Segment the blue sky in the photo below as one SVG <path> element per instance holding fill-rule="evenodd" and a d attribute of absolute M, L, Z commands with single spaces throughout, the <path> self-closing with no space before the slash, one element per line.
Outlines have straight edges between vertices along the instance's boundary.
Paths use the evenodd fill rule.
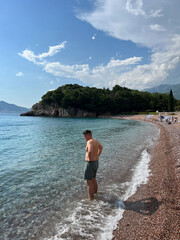
<path fill-rule="evenodd" d="M 94 86 L 100 88 L 111 88 L 117 84 L 133 89 L 143 89 L 167 83 L 180 83 L 180 18 L 179 14 L 180 4 L 180 0 L 164 0 L 160 1 L 152 0 L 71 0 L 5 0 L 7 1 L 0 0 L 0 64 L 1 68 L 0 75 L 0 100 L 26 107 L 30 107 L 35 103 L 41 100 L 41 96 L 48 91 L 68 83 L 76 83 L 85 86 Z"/>

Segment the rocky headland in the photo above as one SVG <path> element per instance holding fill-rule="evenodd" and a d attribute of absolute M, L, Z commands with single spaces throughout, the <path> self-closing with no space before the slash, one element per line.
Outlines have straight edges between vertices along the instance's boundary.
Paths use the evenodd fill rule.
<path fill-rule="evenodd" d="M 87 117 L 96 117 L 96 113 L 84 111 L 79 109 L 72 108 L 68 108 L 66 109 L 58 107 L 46 105 L 44 105 L 40 103 L 37 103 L 33 105 L 30 111 L 20 114 L 22 116 L 32 116 L 39 117 L 37 116 L 54 117 Z"/>

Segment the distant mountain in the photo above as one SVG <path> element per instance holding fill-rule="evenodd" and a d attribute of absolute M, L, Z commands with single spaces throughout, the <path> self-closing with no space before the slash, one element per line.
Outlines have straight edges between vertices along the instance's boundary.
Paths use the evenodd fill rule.
<path fill-rule="evenodd" d="M 29 111 L 29 109 L 27 108 L 22 107 L 12 104 L 7 103 L 3 101 L 0 101 L 0 113 L 23 113 L 21 112 Z"/>
<path fill-rule="evenodd" d="M 178 100 L 180 100 L 180 84 L 171 85 L 169 84 L 163 84 L 158 86 L 157 86 L 153 88 L 144 89 L 144 91 L 146 91 L 152 93 L 158 92 L 159 93 L 169 93 L 172 88 L 173 94 L 173 96 Z"/>

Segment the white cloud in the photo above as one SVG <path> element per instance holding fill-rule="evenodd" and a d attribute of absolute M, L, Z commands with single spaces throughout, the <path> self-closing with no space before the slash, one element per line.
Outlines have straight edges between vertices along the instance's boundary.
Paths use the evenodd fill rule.
<path fill-rule="evenodd" d="M 165 14 L 162 14 L 163 9 L 159 9 L 157 10 L 150 10 L 150 14 L 149 17 L 156 17 L 154 18 L 158 17 L 161 17 Z"/>
<path fill-rule="evenodd" d="M 141 44 L 148 47 L 153 48 L 158 46 L 162 48 L 168 44 L 171 40 L 175 34 L 180 34 L 180 30 L 179 26 L 180 18 L 179 12 L 180 6 L 180 1 L 176 0 L 169 1 L 169 0 L 158 1 L 156 0 L 147 1 L 143 0 L 96 0 L 95 9 L 91 12 L 83 12 L 78 15 L 78 18 L 91 24 L 95 28 L 103 31 L 116 38 L 124 40 L 130 40 L 137 44 Z"/>
<path fill-rule="evenodd" d="M 100 87 L 105 86 L 110 88 L 117 84 L 131 88 L 139 89 L 141 90 L 145 88 L 151 87 L 162 83 L 169 77 L 170 77 L 174 70 L 178 70 L 180 66 L 180 35 L 176 35 L 172 42 L 167 48 L 162 51 L 154 52 L 151 57 L 151 63 L 142 65 L 133 65 L 138 62 L 142 59 L 134 58 L 130 58 L 122 61 L 118 60 L 112 60 L 104 67 L 102 66 L 93 70 L 92 78 L 95 86 Z M 125 64 L 121 67 L 122 62 Z M 168 83 L 172 83 L 172 80 Z"/>
<path fill-rule="evenodd" d="M 143 1 L 141 0 L 127 0 L 126 5 L 126 9 L 128 12 L 137 16 L 139 15 L 143 15 L 145 16 L 146 14 L 144 10 L 142 9 L 143 5 Z"/>
<path fill-rule="evenodd" d="M 48 63 L 44 66 L 44 70 L 48 73 L 49 73 L 57 77 L 77 78 L 83 78 L 83 76 L 87 76 L 89 73 L 89 65 L 86 64 L 82 65 L 64 65 L 59 62 L 51 62 L 53 63 Z"/>
<path fill-rule="evenodd" d="M 117 60 L 119 59 L 115 60 L 113 59 L 107 64 L 107 68 L 109 68 L 121 66 L 130 65 L 135 64 L 141 61 L 142 57 L 132 57 L 134 58 L 130 58 L 123 60 Z"/>
<path fill-rule="evenodd" d="M 152 24 L 151 26 L 150 24 L 150 29 L 156 31 L 161 31 L 159 32 L 166 31 L 166 29 L 160 25 L 156 24 Z"/>
<path fill-rule="evenodd" d="M 18 77 L 23 77 L 25 75 L 21 72 L 19 72 L 15 75 Z"/>
<path fill-rule="evenodd" d="M 37 56 L 30 50 L 27 49 L 25 50 L 21 53 L 18 53 L 20 56 L 34 63 L 36 63 Z"/>
<path fill-rule="evenodd" d="M 116 84 L 127 87 L 133 89 L 139 89 L 141 90 L 145 88 L 154 86 L 163 83 L 171 74 L 174 70 L 179 69 L 180 63 L 180 35 L 176 35 L 168 46 L 162 50 L 153 52 L 150 64 L 142 64 L 142 57 L 134 57 L 122 60 L 118 59 L 110 59 L 106 65 L 100 65 L 95 67 L 91 70 L 88 64 L 76 65 L 65 65 L 59 62 L 50 62 L 42 61 L 38 62 L 34 61 L 34 58 L 28 57 L 26 59 L 42 67 L 44 71 L 55 76 L 59 78 L 63 77 L 79 79 L 81 81 L 87 84 L 97 87 L 106 87 L 111 88 Z M 27 55 L 31 57 L 31 54 Z M 23 55 L 20 56 L 24 57 Z"/>
<path fill-rule="evenodd" d="M 128 65 L 133 59 L 131 58 L 123 60 L 110 60 L 107 66 L 98 66 L 92 70 L 92 74 L 89 80 L 93 81 L 95 86 L 102 87 L 112 87 L 116 84 L 132 88 L 142 89 L 146 87 L 151 87 L 167 81 L 177 81 L 179 76 L 180 58 L 180 29 L 179 25 L 180 19 L 179 11 L 180 5 L 180 1 L 176 0 L 171 1 L 167 0 L 160 1 L 154 0 L 149 1 L 141 0 L 95 0 L 94 10 L 91 12 L 81 12 L 77 17 L 83 21 L 90 23 L 95 29 L 104 31 L 111 36 L 123 40 L 130 40 L 135 43 L 145 46 L 151 49 L 151 60 L 150 64 L 139 65 L 138 63 L 142 59 L 134 59 L 136 65 Z M 122 62 L 127 63 L 126 67 L 121 67 Z M 177 79 L 171 79 L 171 76 L 176 76 Z"/>
<path fill-rule="evenodd" d="M 97 87 L 107 87 L 111 88 L 117 84 L 131 88 L 142 89 L 154 86 L 171 80 L 171 83 L 178 80 L 180 71 L 180 29 L 179 25 L 180 19 L 179 11 L 180 5 L 180 0 L 174 0 L 171 1 L 167 0 L 160 1 L 154 0 L 148 1 L 142 0 L 96 0 L 96 4 L 93 12 L 79 14 L 79 19 L 88 22 L 96 29 L 101 30 L 118 39 L 129 40 L 137 44 L 141 44 L 151 49 L 151 60 L 149 64 L 143 64 L 143 57 L 133 57 L 125 59 L 110 59 L 106 65 L 100 65 L 90 69 L 89 64 L 75 65 L 66 65 L 59 62 L 48 62 L 43 59 L 54 55 L 65 47 L 66 42 L 56 46 L 50 47 L 48 52 L 36 55 L 30 50 L 26 50 L 18 54 L 22 57 L 42 67 L 44 71 L 57 77 L 75 78 L 89 85 Z M 177 79 L 171 79 L 172 76 Z"/>
<path fill-rule="evenodd" d="M 38 57 L 40 59 L 45 58 L 50 56 L 50 57 L 54 55 L 59 52 L 60 52 L 61 49 L 64 49 L 67 42 L 65 41 L 60 44 L 55 46 L 51 46 L 49 47 L 49 51 L 46 53 L 39 54 Z"/>
<path fill-rule="evenodd" d="M 36 55 L 35 55 L 33 51 L 27 49 L 22 52 L 23 53 L 18 53 L 20 56 L 36 64 L 38 64 L 42 65 L 46 63 L 41 60 L 44 58 L 54 56 L 56 54 L 62 50 L 60 49 L 64 49 L 67 42 L 65 41 L 63 42 L 62 43 L 58 45 L 52 46 L 49 47 L 49 51 L 47 52 Z"/>

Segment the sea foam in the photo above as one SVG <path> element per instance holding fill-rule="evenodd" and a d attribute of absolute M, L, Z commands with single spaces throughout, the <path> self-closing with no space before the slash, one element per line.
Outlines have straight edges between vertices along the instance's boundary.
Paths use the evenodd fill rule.
<path fill-rule="evenodd" d="M 125 206 L 124 201 L 125 201 L 134 194 L 135 194 L 138 188 L 141 184 L 145 184 L 148 182 L 148 178 L 150 175 L 149 163 L 150 161 L 150 154 L 148 154 L 147 150 L 144 150 L 141 155 L 141 159 L 135 168 L 134 173 L 130 182 L 128 182 L 122 183 L 122 186 L 128 186 L 126 192 L 118 202 L 116 202 L 116 205 L 119 209 L 116 216 L 109 216 L 107 220 L 106 221 L 105 226 L 103 230 L 103 233 L 101 233 L 98 239 L 99 240 L 111 240 L 113 237 L 112 231 L 116 228 L 118 222 L 123 216 L 123 214 L 125 210 Z"/>
<path fill-rule="evenodd" d="M 113 237 L 113 231 L 116 227 L 118 222 L 123 216 L 125 210 L 125 206 L 124 202 L 137 191 L 138 187 L 142 184 L 146 184 L 148 182 L 148 178 L 150 174 L 149 165 L 150 160 L 150 156 L 145 149 L 141 154 L 140 160 L 136 166 L 133 172 L 134 172 L 130 182 L 125 182 L 121 184 L 121 188 L 126 188 L 126 191 L 124 195 L 122 195 L 120 199 L 111 197 L 110 193 L 100 193 L 101 198 L 92 202 L 84 201 L 83 200 L 76 204 L 76 206 L 72 214 L 71 213 L 65 222 L 57 224 L 56 229 L 58 233 L 54 236 L 43 240 L 73 240 L 77 239 L 96 240 L 111 240 Z M 111 191 L 112 193 L 112 186 Z M 113 187 L 116 188 L 116 186 Z"/>

